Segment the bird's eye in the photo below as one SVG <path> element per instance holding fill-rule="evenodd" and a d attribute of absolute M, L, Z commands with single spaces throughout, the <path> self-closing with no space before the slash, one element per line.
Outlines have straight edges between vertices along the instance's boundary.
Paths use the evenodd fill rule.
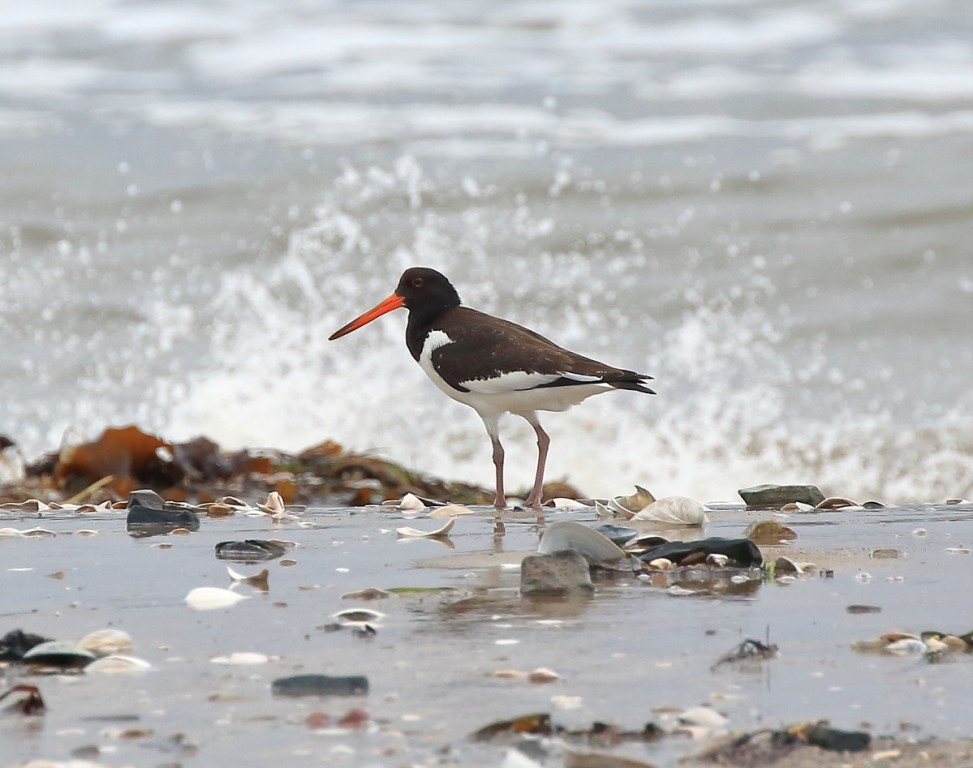
<path fill-rule="evenodd" d="M 414 279 L 413 277 L 412 283 L 413 287 L 418 288 L 422 287 L 423 283 L 423 278 L 419 277 L 415 277 Z"/>

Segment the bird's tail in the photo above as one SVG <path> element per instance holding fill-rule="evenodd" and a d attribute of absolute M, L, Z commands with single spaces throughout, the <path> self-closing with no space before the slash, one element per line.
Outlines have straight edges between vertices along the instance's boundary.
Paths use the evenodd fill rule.
<path fill-rule="evenodd" d="M 654 390 L 645 385 L 644 382 L 652 379 L 652 376 L 631 372 L 621 376 L 604 381 L 614 388 L 619 389 L 635 391 L 650 394 L 657 394 Z"/>

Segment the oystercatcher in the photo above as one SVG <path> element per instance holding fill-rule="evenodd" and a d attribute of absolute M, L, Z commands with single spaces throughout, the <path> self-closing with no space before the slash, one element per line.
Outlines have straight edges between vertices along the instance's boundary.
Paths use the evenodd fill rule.
<path fill-rule="evenodd" d="M 503 476 L 504 451 L 499 438 L 499 418 L 506 412 L 523 417 L 536 431 L 538 447 L 538 460 L 533 488 L 525 502 L 527 508 L 541 507 L 543 478 L 550 440 L 538 420 L 537 411 L 563 411 L 596 394 L 620 388 L 655 395 L 644 383 L 653 377 L 630 370 L 615 368 L 567 350 L 520 325 L 462 306 L 457 291 L 445 276 L 431 268 L 413 267 L 403 273 L 394 294 L 332 334 L 328 340 L 337 339 L 402 306 L 409 310 L 405 341 L 411 354 L 431 381 L 450 397 L 473 408 L 479 414 L 492 441 L 496 478 L 496 509 L 506 509 Z"/>

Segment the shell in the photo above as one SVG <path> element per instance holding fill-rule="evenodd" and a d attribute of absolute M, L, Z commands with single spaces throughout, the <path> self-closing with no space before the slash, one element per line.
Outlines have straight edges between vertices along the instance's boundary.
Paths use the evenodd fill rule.
<path fill-rule="evenodd" d="M 696 500 L 687 497 L 671 496 L 651 503 L 639 511 L 632 519 L 639 521 L 647 521 L 669 525 L 701 526 L 708 522 L 706 507 Z"/>
<path fill-rule="evenodd" d="M 53 640 L 38 644 L 26 652 L 22 658 L 25 663 L 68 669 L 83 668 L 92 662 L 96 657 L 87 650 L 80 648 L 75 642 Z"/>
<path fill-rule="evenodd" d="M 352 626 L 364 623 L 377 624 L 386 616 L 382 612 L 366 608 L 349 608 L 332 614 L 332 618 L 341 625 Z"/>
<path fill-rule="evenodd" d="M 616 512 L 598 500 L 595 500 L 594 504 L 598 518 L 603 519 L 607 518 L 610 519 L 617 516 Z M 630 514 L 624 518 L 628 520 L 631 516 Z"/>
<path fill-rule="evenodd" d="M 128 633 L 117 629 L 107 628 L 89 633 L 78 642 L 78 646 L 90 652 L 97 657 L 106 657 L 131 651 L 134 647 L 132 639 Z"/>
<path fill-rule="evenodd" d="M 429 517 L 435 519 L 440 519 L 454 517 L 462 515 L 471 515 L 476 513 L 464 506 L 453 504 L 448 504 L 444 506 L 435 508 L 430 511 Z"/>
<path fill-rule="evenodd" d="M 183 600 L 194 610 L 209 610 L 231 606 L 249 597 L 226 589 L 210 587 L 201 587 L 191 590 Z"/>
<path fill-rule="evenodd" d="M 544 506 L 549 508 L 570 510 L 587 508 L 587 505 L 575 499 L 563 498 L 558 497 L 547 501 Z"/>
<path fill-rule="evenodd" d="M 423 511 L 426 507 L 425 503 L 415 495 L 411 493 L 407 493 L 397 502 L 386 502 L 381 506 L 390 506 L 401 511 Z"/>
<path fill-rule="evenodd" d="M 850 507 L 859 507 L 860 505 L 856 502 L 845 497 L 827 497 L 816 505 L 814 509 L 821 510 L 835 510 Z"/>
<path fill-rule="evenodd" d="M 557 521 L 547 527 L 541 537 L 537 550 L 539 554 L 547 554 L 566 549 L 573 549 L 595 561 L 609 561 L 625 559 L 629 556 L 624 551 L 602 534 L 583 524 L 573 521 Z"/>
<path fill-rule="evenodd" d="M 608 501 L 608 508 L 620 515 L 624 517 L 630 518 L 637 513 L 656 501 L 652 493 L 638 485 L 635 485 L 636 493 L 626 496 L 617 496 Z"/>
<path fill-rule="evenodd" d="M 146 661 L 136 657 L 125 655 L 109 655 L 98 659 L 85 667 L 85 674 L 120 674 L 142 672 L 150 670 L 152 665 Z"/>
<path fill-rule="evenodd" d="M 405 538 L 431 538 L 446 537 L 455 524 L 456 517 L 451 517 L 440 527 L 432 531 L 423 531 L 409 527 L 401 527 L 396 529 L 397 536 Z"/>
<path fill-rule="evenodd" d="M 269 663 L 270 657 L 264 654 L 253 652 L 235 652 L 227 656 L 218 656 L 210 659 L 211 663 L 234 665 L 255 665 Z"/>

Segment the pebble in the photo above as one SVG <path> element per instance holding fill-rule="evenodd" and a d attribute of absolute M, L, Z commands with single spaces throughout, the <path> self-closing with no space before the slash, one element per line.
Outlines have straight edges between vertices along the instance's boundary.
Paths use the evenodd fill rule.
<path fill-rule="evenodd" d="M 780 507 L 786 504 L 799 502 L 816 506 L 825 500 L 823 493 L 814 485 L 783 485 L 765 484 L 742 489 L 737 491 L 748 507 Z"/>
<path fill-rule="evenodd" d="M 525 557 L 521 565 L 521 594 L 526 595 L 549 594 L 590 594 L 595 590 L 591 580 L 588 562 L 580 552 L 571 549 L 545 554 L 536 554 Z"/>

